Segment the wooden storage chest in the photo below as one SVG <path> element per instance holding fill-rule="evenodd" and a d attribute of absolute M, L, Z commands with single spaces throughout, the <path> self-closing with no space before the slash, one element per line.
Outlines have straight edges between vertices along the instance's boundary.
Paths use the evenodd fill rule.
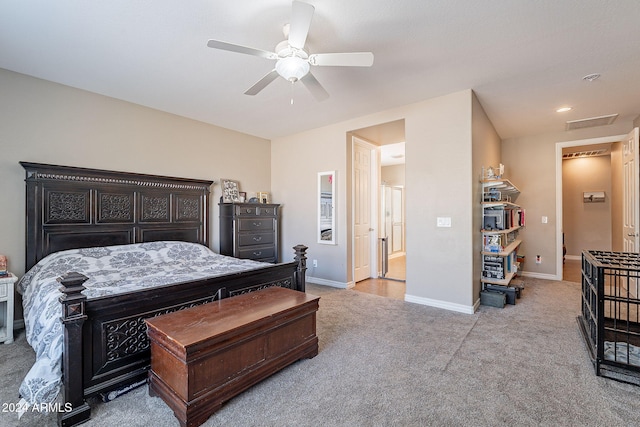
<path fill-rule="evenodd" d="M 198 426 L 207 420 L 224 402 L 297 360 L 314 357 L 318 352 L 318 339 L 316 335 L 316 314 L 319 298 L 302 292 L 276 287 L 271 287 L 146 320 L 151 347 L 151 369 L 149 373 L 149 393 L 161 397 L 173 411 L 181 426 Z"/>

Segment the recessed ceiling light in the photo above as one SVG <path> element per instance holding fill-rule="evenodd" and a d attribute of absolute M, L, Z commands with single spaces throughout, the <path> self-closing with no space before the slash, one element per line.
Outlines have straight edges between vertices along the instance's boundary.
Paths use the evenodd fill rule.
<path fill-rule="evenodd" d="M 587 75 L 582 78 L 584 80 L 590 82 L 597 80 L 601 75 L 598 73 L 594 73 Z"/>
<path fill-rule="evenodd" d="M 569 111 L 573 108 L 571 107 L 561 107 L 556 110 L 556 112 L 560 113 Z"/>

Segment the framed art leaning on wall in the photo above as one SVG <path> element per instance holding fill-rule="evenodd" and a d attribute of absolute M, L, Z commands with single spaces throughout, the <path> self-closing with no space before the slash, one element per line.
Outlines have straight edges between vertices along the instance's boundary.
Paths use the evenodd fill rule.
<path fill-rule="evenodd" d="M 225 179 L 221 179 L 223 203 L 240 202 L 239 186 L 237 181 Z"/>

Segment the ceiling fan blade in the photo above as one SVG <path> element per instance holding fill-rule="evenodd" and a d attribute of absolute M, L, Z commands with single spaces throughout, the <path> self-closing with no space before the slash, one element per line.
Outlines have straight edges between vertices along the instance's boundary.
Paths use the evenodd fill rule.
<path fill-rule="evenodd" d="M 288 40 L 290 45 L 291 46 L 298 49 L 303 49 L 305 44 L 308 33 L 315 8 L 310 4 L 299 1 L 293 1 Z"/>
<path fill-rule="evenodd" d="M 248 47 L 226 42 L 210 39 L 207 43 L 207 47 L 218 49 L 245 54 L 262 57 L 269 59 L 277 59 L 278 57 L 276 53 L 263 50 L 255 48 Z"/>
<path fill-rule="evenodd" d="M 243 94 L 250 95 L 255 95 L 265 88 L 269 84 L 275 80 L 278 76 L 278 72 L 274 69 L 262 78 L 250 88 Z"/>
<path fill-rule="evenodd" d="M 352 66 L 367 67 L 372 66 L 374 59 L 373 53 L 369 52 L 353 52 L 351 53 L 333 53 L 313 54 L 309 56 L 309 62 L 311 65 L 322 66 Z"/>
<path fill-rule="evenodd" d="M 310 71 L 301 80 L 302 82 L 312 94 L 316 99 L 318 101 L 323 101 L 329 97 L 328 93 Z"/>

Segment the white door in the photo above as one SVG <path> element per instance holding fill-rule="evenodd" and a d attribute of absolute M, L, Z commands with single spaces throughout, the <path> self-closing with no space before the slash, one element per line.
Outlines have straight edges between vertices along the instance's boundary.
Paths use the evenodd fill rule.
<path fill-rule="evenodd" d="M 623 141 L 623 251 L 628 252 L 637 252 L 640 247 L 639 242 L 639 213 L 637 204 L 640 199 L 639 194 L 639 185 L 640 179 L 638 166 L 639 148 L 638 150 L 639 136 L 639 129 L 635 128 Z"/>
<path fill-rule="evenodd" d="M 371 246 L 371 232 L 373 231 L 371 225 L 371 149 L 369 145 L 353 137 L 353 194 L 354 224 L 354 281 L 357 282 L 371 277 L 371 266 L 370 262 Z"/>

